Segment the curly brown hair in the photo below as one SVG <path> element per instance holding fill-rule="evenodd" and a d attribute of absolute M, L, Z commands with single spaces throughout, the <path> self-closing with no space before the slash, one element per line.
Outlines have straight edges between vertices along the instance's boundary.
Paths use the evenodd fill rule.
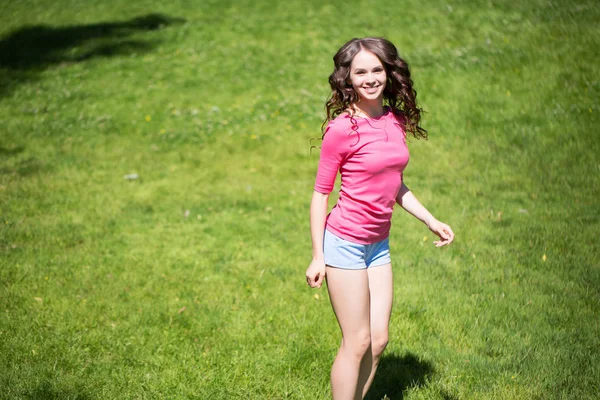
<path fill-rule="evenodd" d="M 387 82 L 383 94 L 384 101 L 395 115 L 404 121 L 406 131 L 411 133 L 417 139 L 422 138 L 427 139 L 427 131 L 419 126 L 422 109 L 417 106 L 416 101 L 417 92 L 414 88 L 408 64 L 398 54 L 396 47 L 389 41 L 383 38 L 375 37 L 354 38 L 343 45 L 333 58 L 334 62 L 334 70 L 329 77 L 329 81 L 332 91 L 331 95 L 326 103 L 327 116 L 323 123 L 323 133 L 328 122 L 350 108 L 359 98 L 352 86 L 347 83 L 350 75 L 350 67 L 355 55 L 364 49 L 375 54 L 383 64 L 387 77 Z"/>

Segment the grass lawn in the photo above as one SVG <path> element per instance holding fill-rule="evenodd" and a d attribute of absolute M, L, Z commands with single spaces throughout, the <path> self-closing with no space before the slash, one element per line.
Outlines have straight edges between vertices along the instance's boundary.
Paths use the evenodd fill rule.
<path fill-rule="evenodd" d="M 395 293 L 390 342 L 368 399 L 596 399 L 600 390 L 600 201 L 600 66 L 599 4 L 591 0 L 375 2 L 359 1 L 78 1 L 25 0 L 0 6 L 0 399 L 329 399 L 329 371 L 341 337 L 324 288 L 310 291 L 303 277 L 311 255 L 308 214 L 319 150 L 310 151 L 311 138 L 319 137 L 334 52 L 351 37 L 386 36 L 410 63 L 430 141 L 410 141 L 411 161 L 404 175 L 408 185 L 435 216 L 453 226 L 457 241 L 447 248 L 436 249 L 426 228 L 399 208 L 395 213 L 391 235 Z"/>

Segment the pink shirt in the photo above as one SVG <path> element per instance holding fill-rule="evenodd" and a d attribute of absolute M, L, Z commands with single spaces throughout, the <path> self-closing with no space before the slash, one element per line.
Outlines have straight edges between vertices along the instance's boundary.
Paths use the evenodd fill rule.
<path fill-rule="evenodd" d="M 406 134 L 402 124 L 388 107 L 380 118 L 355 118 L 355 127 L 347 113 L 343 113 L 329 123 L 322 143 L 320 159 L 314 188 L 317 192 L 329 194 L 333 189 L 337 172 L 341 172 L 341 186 L 338 201 L 327 218 L 326 228 L 336 235 L 349 241 L 361 244 L 370 244 L 383 240 L 388 237 L 391 224 L 391 217 L 396 198 L 402 183 L 402 173 L 409 160 L 409 153 L 405 140 Z"/>

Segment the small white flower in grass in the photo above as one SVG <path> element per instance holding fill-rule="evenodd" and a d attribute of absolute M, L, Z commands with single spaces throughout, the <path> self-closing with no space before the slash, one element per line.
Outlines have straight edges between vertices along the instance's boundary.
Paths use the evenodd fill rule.
<path fill-rule="evenodd" d="M 190 210 L 185 210 L 184 213 L 184 217 L 187 218 L 188 218 L 190 214 Z"/>
<path fill-rule="evenodd" d="M 547 258 L 546 254 L 543 254 L 542 259 L 543 262 L 546 262 Z"/>

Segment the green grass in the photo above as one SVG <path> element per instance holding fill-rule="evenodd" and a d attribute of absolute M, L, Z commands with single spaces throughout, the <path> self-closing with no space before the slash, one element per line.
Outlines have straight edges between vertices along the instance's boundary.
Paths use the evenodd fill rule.
<path fill-rule="evenodd" d="M 447 249 L 434 249 L 429 231 L 401 210 L 395 212 L 391 237 L 396 292 L 391 323 L 391 340 L 369 399 L 595 399 L 600 390 L 600 259 L 596 237 L 600 229 L 600 174 L 598 32 L 599 6 L 593 1 L 328 2 L 211 1 L 145 2 L 88 2 L 36 0 L 0 5 L 0 391 L 0 399 L 328 399 L 329 369 L 341 337 L 324 289 L 308 290 L 303 276 L 310 259 L 308 209 L 319 152 L 309 153 L 309 139 L 319 136 L 334 51 L 350 37 L 384 35 L 395 43 L 410 64 L 431 140 L 410 142 L 412 159 L 404 175 L 408 185 L 437 217 L 453 226 L 458 239 Z M 123 179 L 134 172 L 138 180 Z"/>

